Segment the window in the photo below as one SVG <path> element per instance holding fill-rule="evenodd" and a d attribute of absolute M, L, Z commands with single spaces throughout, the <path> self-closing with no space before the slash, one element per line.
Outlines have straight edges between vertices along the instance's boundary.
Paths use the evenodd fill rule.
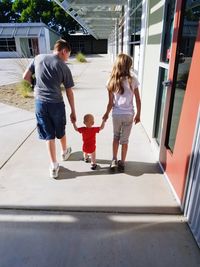
<path fill-rule="evenodd" d="M 131 32 L 131 44 L 139 44 L 140 42 L 140 36 L 141 26 L 142 8 L 142 1 L 137 0 L 139 1 L 134 0 L 133 2 L 132 0 L 132 10 L 130 16 L 131 24 L 130 22 Z"/>
<path fill-rule="evenodd" d="M 16 47 L 15 40 L 14 38 L 0 38 L 0 50 L 1 52 L 5 51 L 3 52 L 12 51 L 16 51 Z"/>
<path fill-rule="evenodd" d="M 172 41 L 172 37 L 173 31 L 174 25 L 173 27 L 174 19 L 175 1 L 166 1 L 166 3 L 164 19 L 163 38 L 162 44 L 161 61 L 164 62 L 169 63 L 171 45 Z"/>
<path fill-rule="evenodd" d="M 141 25 L 142 9 L 142 1 L 140 0 L 132 0 L 131 3 L 130 21 L 130 25 L 131 35 L 129 44 L 130 46 L 130 54 L 133 58 L 134 62 L 134 71 L 137 75 L 139 67 L 139 62 L 140 54 L 139 56 L 140 44 Z"/>

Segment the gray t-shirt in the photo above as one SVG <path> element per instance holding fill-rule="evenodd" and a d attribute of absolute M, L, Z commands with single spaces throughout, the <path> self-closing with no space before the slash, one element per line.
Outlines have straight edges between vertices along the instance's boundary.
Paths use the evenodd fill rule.
<path fill-rule="evenodd" d="M 51 54 L 53 55 L 48 55 L 40 54 L 35 57 L 27 68 L 34 74 L 36 79 L 36 83 L 34 87 L 34 95 L 36 99 L 47 102 L 56 103 L 63 102 L 63 99 L 60 85 L 63 84 L 66 89 L 70 88 L 74 86 L 74 84 L 71 72 L 69 68 L 64 61 L 60 59 L 57 55 Z"/>

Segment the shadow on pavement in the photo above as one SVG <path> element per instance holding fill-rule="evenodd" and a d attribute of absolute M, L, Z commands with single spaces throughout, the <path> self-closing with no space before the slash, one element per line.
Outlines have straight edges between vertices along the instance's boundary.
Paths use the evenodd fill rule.
<path fill-rule="evenodd" d="M 78 171 L 71 170 L 62 166 L 60 168 L 59 177 L 57 180 L 67 179 L 71 179 L 82 176 L 111 175 L 118 173 L 120 173 L 117 169 L 117 168 L 113 170 L 110 170 L 109 165 L 110 167 L 110 160 L 98 159 L 96 161 L 98 166 L 96 170 L 92 171 L 92 170 L 80 172 Z M 162 172 L 160 168 L 158 163 L 137 162 L 127 161 L 124 173 L 131 176 L 140 176 L 146 173 L 158 174 L 162 174 Z M 70 159 L 69 157 L 68 161 L 79 161 L 83 160 L 83 155 L 81 151 L 79 151 L 71 154 Z M 90 163 L 85 163 L 88 165 L 88 169 L 90 169 Z M 103 165 L 105 166 L 101 166 L 101 164 Z"/>

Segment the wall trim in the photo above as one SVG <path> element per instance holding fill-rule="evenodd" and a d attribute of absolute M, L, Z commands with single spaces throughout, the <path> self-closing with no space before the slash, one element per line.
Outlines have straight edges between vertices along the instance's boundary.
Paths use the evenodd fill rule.
<path fill-rule="evenodd" d="M 172 185 L 168 176 L 164 170 L 162 165 L 158 160 L 159 165 L 163 172 L 165 178 L 170 187 L 171 190 L 175 198 L 175 199 L 180 207 L 181 211 L 182 213 L 183 211 L 182 207 L 181 202 L 173 186 Z"/>

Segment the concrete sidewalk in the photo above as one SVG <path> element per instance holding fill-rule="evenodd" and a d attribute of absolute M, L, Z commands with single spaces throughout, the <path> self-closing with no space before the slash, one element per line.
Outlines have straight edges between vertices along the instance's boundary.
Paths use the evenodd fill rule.
<path fill-rule="evenodd" d="M 199 251 L 176 201 L 164 176 L 161 172 L 155 158 L 148 139 L 142 126 L 138 125 L 134 126 L 132 131 L 127 159 L 127 167 L 125 173 L 110 173 L 109 168 L 112 146 L 112 121 L 109 119 L 104 130 L 97 137 L 97 154 L 99 169 L 95 171 L 90 171 L 90 165 L 83 162 L 81 150 L 82 141 L 80 135 L 74 131 L 71 124 L 67 125 L 68 140 L 73 149 L 73 153 L 67 162 L 61 162 L 61 167 L 59 179 L 55 180 L 49 178 L 48 167 L 48 158 L 44 142 L 38 140 L 35 128 L 34 114 L 1 104 L 0 109 L 0 141 L 1 151 L 0 162 L 1 166 L 0 179 L 0 267 L 21 266 L 68 266 L 72 267 L 85 266 L 153 266 L 200 266 L 200 256 Z M 107 104 L 107 93 L 105 87 L 111 68 L 110 60 L 104 54 L 97 57 L 88 57 L 88 64 L 75 64 L 73 60 L 69 64 L 76 82 L 74 90 L 78 121 L 78 126 L 82 124 L 82 118 L 85 113 L 93 113 L 98 126 Z M 60 153 L 58 148 L 58 158 Z"/>

